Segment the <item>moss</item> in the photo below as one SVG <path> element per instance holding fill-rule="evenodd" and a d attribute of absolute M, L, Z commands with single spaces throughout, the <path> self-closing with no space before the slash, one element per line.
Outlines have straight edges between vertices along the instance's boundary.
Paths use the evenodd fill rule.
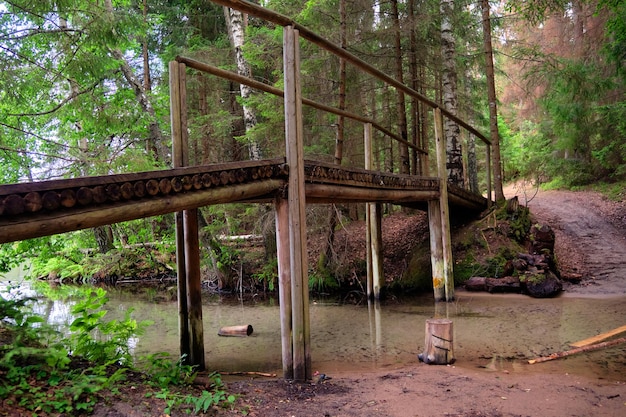
<path fill-rule="evenodd" d="M 542 273 L 536 274 L 526 273 L 519 275 L 520 282 L 531 284 L 538 284 L 546 280 L 546 275 Z"/>

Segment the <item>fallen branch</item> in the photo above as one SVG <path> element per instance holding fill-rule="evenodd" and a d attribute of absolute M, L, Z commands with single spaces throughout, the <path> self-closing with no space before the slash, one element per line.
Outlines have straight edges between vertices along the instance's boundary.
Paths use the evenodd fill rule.
<path fill-rule="evenodd" d="M 581 347 L 589 345 L 604 340 L 621 333 L 626 332 L 626 325 L 625 325 L 605 333 L 600 334 L 596 336 L 577 342 L 570 344 L 571 346 L 576 347 Z"/>
<path fill-rule="evenodd" d="M 270 377 L 274 377 L 278 376 L 274 373 L 266 373 L 260 372 L 249 371 L 245 372 L 217 372 L 222 375 L 241 376 L 255 376 Z"/>
<path fill-rule="evenodd" d="M 556 353 L 550 355 L 546 357 L 542 357 L 530 360 L 528 360 L 528 364 L 532 364 L 549 361 L 561 358 L 575 354 L 590 351 L 612 346 L 626 342 L 626 338 L 621 338 L 609 341 L 591 345 L 585 346 L 570 350 Z"/>

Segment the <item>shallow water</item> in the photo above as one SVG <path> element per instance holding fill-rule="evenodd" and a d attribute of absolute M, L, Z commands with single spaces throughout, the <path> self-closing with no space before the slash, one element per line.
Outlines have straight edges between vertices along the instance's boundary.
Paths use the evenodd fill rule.
<path fill-rule="evenodd" d="M 587 298 L 564 296 L 553 299 L 535 299 L 519 295 L 498 295 L 458 292 L 456 302 L 435 304 L 430 296 L 410 297 L 395 297 L 382 303 L 343 304 L 335 300 L 310 298 L 312 369 L 329 374 L 340 371 L 365 371 L 379 369 L 391 369 L 417 363 L 417 354 L 423 351 L 426 320 L 433 317 L 447 317 L 453 320 L 455 365 L 461 367 L 482 367 L 488 370 L 505 370 L 511 372 L 560 372 L 613 380 L 626 380 L 626 345 L 621 345 L 540 364 L 527 365 L 528 359 L 570 349 L 569 344 L 624 325 L 626 321 L 626 298 Z M 234 297 L 204 296 L 203 316 L 206 362 L 208 369 L 225 372 L 244 371 L 271 372 L 282 375 L 279 309 L 276 298 L 240 302 Z M 150 320 L 154 323 L 143 336 L 130 342 L 137 357 L 148 353 L 167 352 L 175 356 L 179 353 L 177 302 L 154 303 L 142 300 L 135 295 L 110 290 L 107 319 L 122 317 L 128 309 L 134 309 L 132 315 L 137 321 Z M 37 311 L 52 323 L 63 325 L 71 321 L 69 304 L 59 301 L 43 301 Z M 221 326 L 252 324 L 254 331 L 250 337 L 220 337 L 216 334 Z"/>

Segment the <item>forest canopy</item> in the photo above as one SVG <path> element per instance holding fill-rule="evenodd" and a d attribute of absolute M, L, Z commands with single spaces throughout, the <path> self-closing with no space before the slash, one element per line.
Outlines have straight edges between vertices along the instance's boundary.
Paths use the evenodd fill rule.
<path fill-rule="evenodd" d="M 626 176 L 626 3 L 620 0 L 555 0 L 509 1 L 393 0 L 386 2 L 363 0 L 327 0 L 291 1 L 264 0 L 262 4 L 297 21 L 436 102 L 449 104 L 448 84 L 455 82 L 455 112 L 483 132 L 490 132 L 482 7 L 489 7 L 496 82 L 499 136 L 502 158 L 501 172 L 505 180 L 526 179 L 561 186 L 577 186 L 599 181 L 623 181 Z M 5 183 L 162 169 L 171 166 L 167 63 L 179 54 L 280 87 L 282 83 L 282 29 L 258 19 L 237 14 L 207 0 L 0 0 L 0 183 Z M 189 73 L 189 134 L 192 165 L 284 155 L 281 99 L 205 75 Z M 303 96 L 313 100 L 365 114 L 422 146 L 432 146 L 427 139 L 431 117 L 418 102 L 398 103 L 399 96 L 314 45 L 302 43 Z M 357 166 L 364 164 L 360 126 L 335 116 L 305 110 L 306 157 Z M 79 247 L 98 247 L 101 252 L 130 243 L 171 240 L 172 218 L 166 217 L 76 233 Z M 268 231 L 266 208 L 204 207 L 201 214 L 210 236 Z M 406 151 L 379 140 L 375 145 L 376 169 L 412 173 L 420 162 Z M 37 252 L 39 244 L 25 242 L 1 247 L 4 256 Z M 458 142 L 464 159 L 473 153 L 474 139 L 463 133 Z M 212 265 L 224 264 L 219 256 L 229 257 L 213 243 Z M 64 246 L 53 238 L 44 238 L 49 248 Z M 482 152 L 476 151 L 478 165 L 486 163 Z"/>

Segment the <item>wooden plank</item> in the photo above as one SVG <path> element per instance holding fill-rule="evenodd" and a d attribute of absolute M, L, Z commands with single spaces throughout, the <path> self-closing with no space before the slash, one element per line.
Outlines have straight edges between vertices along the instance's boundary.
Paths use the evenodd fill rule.
<path fill-rule="evenodd" d="M 616 335 L 626 332 L 626 325 L 625 325 L 609 331 L 589 338 L 570 344 L 571 346 L 576 347 L 581 347 L 600 342 Z"/>
<path fill-rule="evenodd" d="M 319 198 L 331 202 L 349 201 L 356 202 L 381 202 L 406 203 L 431 200 L 439 197 L 439 190 L 422 191 L 410 190 L 395 190 L 371 188 L 359 187 L 348 187 L 339 185 L 323 184 L 312 184 L 308 183 L 305 185 L 307 198 Z"/>

